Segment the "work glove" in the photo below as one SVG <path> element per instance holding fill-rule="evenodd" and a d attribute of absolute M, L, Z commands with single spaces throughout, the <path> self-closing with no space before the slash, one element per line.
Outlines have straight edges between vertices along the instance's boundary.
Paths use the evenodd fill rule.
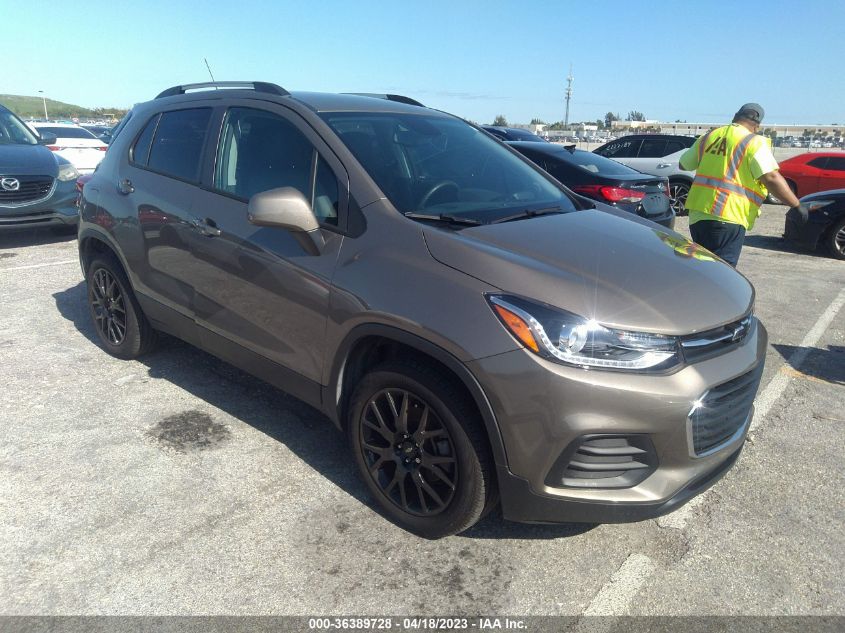
<path fill-rule="evenodd" d="M 809 218 L 808 209 L 802 204 L 790 208 L 787 213 L 787 218 L 799 225 L 803 225 L 807 223 Z"/>

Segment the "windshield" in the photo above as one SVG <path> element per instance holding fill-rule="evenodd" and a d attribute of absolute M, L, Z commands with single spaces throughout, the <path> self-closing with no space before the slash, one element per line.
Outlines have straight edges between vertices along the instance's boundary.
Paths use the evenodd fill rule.
<path fill-rule="evenodd" d="M 400 212 L 450 216 L 488 222 L 524 211 L 555 208 L 565 211 L 575 210 L 574 203 L 563 191 L 535 169 L 483 132 L 456 118 L 410 114 L 372 112 L 368 113 L 329 113 L 322 115 L 392 203 Z"/>
<path fill-rule="evenodd" d="M 28 127 L 19 120 L 16 116 L 6 109 L 0 109 L 0 145 L 20 144 L 21 145 L 36 145 L 38 140 Z"/>

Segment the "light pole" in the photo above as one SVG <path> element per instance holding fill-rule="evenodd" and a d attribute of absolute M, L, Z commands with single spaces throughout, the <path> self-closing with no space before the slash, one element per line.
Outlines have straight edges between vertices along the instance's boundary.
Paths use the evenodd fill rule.
<path fill-rule="evenodd" d="M 42 90 L 37 91 L 42 95 L 43 107 L 44 107 L 45 121 L 49 121 L 48 112 L 47 114 L 46 98 L 44 95 L 44 91 Z"/>

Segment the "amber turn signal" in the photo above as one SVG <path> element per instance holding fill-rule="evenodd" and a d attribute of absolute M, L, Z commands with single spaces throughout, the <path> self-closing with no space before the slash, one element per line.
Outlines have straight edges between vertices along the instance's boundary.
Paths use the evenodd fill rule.
<path fill-rule="evenodd" d="M 521 317 L 500 305 L 493 304 L 494 309 L 507 327 L 524 345 L 535 352 L 539 353 L 539 347 L 531 331 L 529 326 Z"/>

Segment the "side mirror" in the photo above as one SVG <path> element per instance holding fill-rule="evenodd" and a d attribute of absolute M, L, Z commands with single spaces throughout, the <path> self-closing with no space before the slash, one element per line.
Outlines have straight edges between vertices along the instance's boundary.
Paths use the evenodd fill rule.
<path fill-rule="evenodd" d="M 282 228 L 290 231 L 306 252 L 312 255 L 318 255 L 325 244 L 318 221 L 310 205 L 301 192 L 291 187 L 284 187 L 257 193 L 251 197 L 248 204 L 248 221 L 252 224 L 258 226 Z"/>
<path fill-rule="evenodd" d="M 52 145 L 57 142 L 57 138 L 55 135 L 48 133 L 40 133 L 38 143 L 42 145 Z"/>

